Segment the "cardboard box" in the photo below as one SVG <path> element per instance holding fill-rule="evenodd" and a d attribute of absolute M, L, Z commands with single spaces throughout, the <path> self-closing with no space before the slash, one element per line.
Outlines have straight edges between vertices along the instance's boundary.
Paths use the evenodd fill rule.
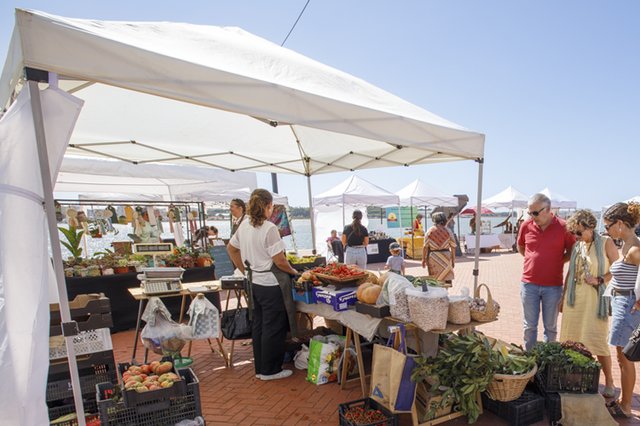
<path fill-rule="evenodd" d="M 316 303 L 325 303 L 331 305 L 335 311 L 344 311 L 356 303 L 357 299 L 356 292 L 358 287 L 345 287 L 338 290 L 333 286 L 321 286 L 314 288 L 314 291 Z"/>

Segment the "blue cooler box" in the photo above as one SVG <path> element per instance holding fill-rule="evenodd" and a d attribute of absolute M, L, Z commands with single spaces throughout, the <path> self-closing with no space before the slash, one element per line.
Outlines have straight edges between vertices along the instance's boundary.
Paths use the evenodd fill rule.
<path fill-rule="evenodd" d="M 317 287 L 313 288 L 316 303 L 323 303 L 331 305 L 335 311 L 345 311 L 355 304 L 357 300 L 356 292 L 358 287 L 345 287 L 337 290 L 335 287 L 330 285 L 331 286 Z"/>

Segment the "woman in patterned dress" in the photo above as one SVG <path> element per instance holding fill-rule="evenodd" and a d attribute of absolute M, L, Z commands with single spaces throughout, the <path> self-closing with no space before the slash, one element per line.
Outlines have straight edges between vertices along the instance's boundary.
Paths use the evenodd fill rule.
<path fill-rule="evenodd" d="M 428 274 L 436 279 L 450 283 L 454 279 L 455 253 L 456 243 L 446 227 L 447 218 L 443 212 L 437 212 L 432 215 L 432 220 L 434 224 L 428 231 L 425 240 L 422 257 L 422 267 L 428 267 Z"/>

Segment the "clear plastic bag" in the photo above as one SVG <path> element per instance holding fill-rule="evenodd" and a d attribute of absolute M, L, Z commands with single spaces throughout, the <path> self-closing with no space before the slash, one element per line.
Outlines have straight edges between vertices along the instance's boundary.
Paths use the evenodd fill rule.
<path fill-rule="evenodd" d="M 176 323 L 171 318 L 170 314 L 160 299 L 156 297 L 151 297 L 143 314 L 142 319 L 147 323 L 141 333 L 141 339 L 144 346 L 149 349 L 158 354 L 171 354 L 178 353 L 182 348 L 186 342 L 185 341 L 191 337 L 191 329 L 189 326 Z"/>

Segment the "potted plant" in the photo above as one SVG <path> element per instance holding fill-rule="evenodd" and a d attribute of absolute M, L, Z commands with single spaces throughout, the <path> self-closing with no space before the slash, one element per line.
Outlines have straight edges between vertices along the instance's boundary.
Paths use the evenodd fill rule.
<path fill-rule="evenodd" d="M 96 262 L 100 267 L 102 271 L 102 275 L 114 275 L 114 267 L 116 266 L 117 260 L 116 256 L 113 250 L 106 249 L 100 252 L 96 252 L 94 255 Z"/>
<path fill-rule="evenodd" d="M 486 337 L 476 333 L 461 336 L 452 334 L 447 335 L 440 350 L 435 358 L 428 358 L 420 357 L 416 358 L 417 365 L 412 374 L 412 379 L 418 383 L 427 382 L 433 397 L 429 404 L 428 416 L 434 418 L 438 410 L 452 403 L 454 408 L 467 416 L 469 423 L 474 423 L 480 414 L 479 393 L 484 391 L 493 378 L 498 355 Z"/>
<path fill-rule="evenodd" d="M 202 252 L 197 255 L 196 261 L 196 265 L 199 267 L 210 267 L 213 263 L 210 253 Z"/>
<path fill-rule="evenodd" d="M 129 266 L 131 266 L 135 268 L 136 272 L 141 272 L 142 268 L 148 266 L 148 261 L 147 256 L 140 254 L 134 254 L 129 256 Z"/>
<path fill-rule="evenodd" d="M 128 273 L 129 271 L 129 262 L 127 258 L 122 257 L 122 258 L 117 259 L 114 269 L 115 274 L 121 274 Z"/>
<path fill-rule="evenodd" d="M 72 227 L 68 228 L 58 227 L 59 231 L 65 236 L 66 241 L 61 240 L 61 244 L 71 253 L 71 257 L 74 261 L 79 262 L 81 258 L 83 249 L 80 247 L 84 230 L 80 230 L 76 228 Z"/>

